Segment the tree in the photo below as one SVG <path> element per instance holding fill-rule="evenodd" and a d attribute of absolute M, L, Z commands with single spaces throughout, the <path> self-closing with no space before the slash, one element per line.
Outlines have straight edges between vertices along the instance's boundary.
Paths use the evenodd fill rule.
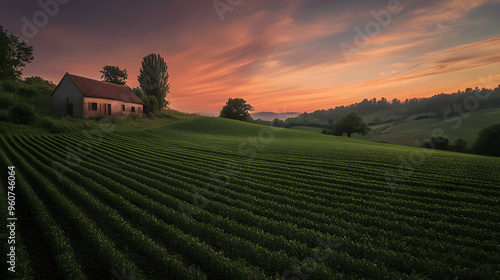
<path fill-rule="evenodd" d="M 131 89 L 134 94 L 142 100 L 144 101 L 146 96 L 144 94 L 141 88 L 140 87 L 136 87 L 132 89 Z"/>
<path fill-rule="evenodd" d="M 155 96 L 151 95 L 147 96 L 146 96 L 144 100 L 144 105 L 143 107 L 144 113 L 154 113 L 158 111 L 159 110 L 158 101 Z"/>
<path fill-rule="evenodd" d="M 500 122 L 492 125 L 484 127 L 480 132 L 478 137 L 473 147 L 473 152 L 479 154 L 483 155 L 496 156 L 500 156 Z"/>
<path fill-rule="evenodd" d="M 225 106 L 224 105 L 222 109 L 220 112 L 220 117 L 225 118 L 236 119 L 234 120 L 248 121 L 251 117 L 250 113 L 249 112 L 254 110 L 254 108 L 249 104 L 247 104 L 245 100 L 241 98 L 234 98 L 236 99 L 229 98 Z"/>
<path fill-rule="evenodd" d="M 466 152 L 467 148 L 467 144 L 468 144 L 466 140 L 462 138 L 459 138 L 455 140 L 453 148 L 456 152 Z"/>
<path fill-rule="evenodd" d="M 168 106 L 169 102 L 166 100 L 166 96 L 169 92 L 170 84 L 169 86 L 168 79 L 169 79 L 168 68 L 165 61 L 163 57 L 158 54 L 152 53 L 143 58 L 142 65 L 138 79 L 141 88 L 143 92 L 146 96 L 154 96 L 158 102 L 158 110 L 164 109 Z"/>
<path fill-rule="evenodd" d="M 276 118 L 272 120 L 271 125 L 271 126 L 276 127 L 284 127 L 285 125 L 284 121 L 277 118 Z"/>
<path fill-rule="evenodd" d="M 358 133 L 362 135 L 365 135 L 372 130 L 368 127 L 366 125 L 361 117 L 357 112 L 353 111 L 348 113 L 340 120 L 334 124 L 333 134 L 337 136 L 342 136 L 345 132 L 349 138 L 352 133 Z"/>
<path fill-rule="evenodd" d="M 46 80 L 39 76 L 32 76 L 24 79 L 25 84 L 31 85 L 42 86 L 55 86 L 55 84 L 53 82 Z"/>
<path fill-rule="evenodd" d="M 9 35 L 5 30 L 4 32 L 3 26 L 0 26 L 0 81 L 12 80 L 16 80 L 20 79 L 22 72 L 22 68 L 26 66 L 27 63 L 31 63 L 34 58 L 33 55 L 33 47 L 28 45 L 24 42 L 20 40 L 17 36 L 11 33 Z"/>
<path fill-rule="evenodd" d="M 103 79 L 103 81 L 115 84 L 121 85 L 125 85 L 128 77 L 127 70 L 125 69 L 121 70 L 118 66 L 111 66 L 107 65 L 109 66 L 103 66 L 103 70 L 99 72 L 102 74 L 101 79 Z"/>
<path fill-rule="evenodd" d="M 36 114 L 34 108 L 31 106 L 25 103 L 20 103 L 13 105 L 10 109 L 8 114 L 10 119 L 13 123 L 24 124 L 32 124 L 34 123 L 36 118 Z"/>
<path fill-rule="evenodd" d="M 448 150 L 450 149 L 449 140 L 447 137 L 439 136 L 433 136 L 432 135 L 431 140 L 434 144 L 435 149 L 442 150 Z"/>

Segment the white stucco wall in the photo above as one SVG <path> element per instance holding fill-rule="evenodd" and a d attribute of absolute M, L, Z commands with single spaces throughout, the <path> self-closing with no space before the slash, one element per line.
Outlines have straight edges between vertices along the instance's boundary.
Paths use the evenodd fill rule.
<path fill-rule="evenodd" d="M 85 97 L 83 106 L 84 114 L 84 119 L 92 116 L 105 115 L 104 106 L 106 104 L 111 104 L 111 115 L 137 115 L 142 116 L 142 111 L 143 105 L 141 104 L 129 103 L 121 101 L 97 98 Z M 89 110 L 89 103 L 97 103 L 97 111 Z M 135 108 L 135 113 L 130 112 L 133 105 Z M 122 111 L 122 105 L 125 105 L 125 111 Z M 139 112 L 138 108 L 142 108 Z"/>
<path fill-rule="evenodd" d="M 83 103 L 84 96 L 80 89 L 74 84 L 68 76 L 65 76 L 61 81 L 59 85 L 52 95 L 53 107 L 54 113 L 60 115 L 66 115 L 66 103 L 73 103 L 73 117 L 78 118 L 84 118 Z"/>

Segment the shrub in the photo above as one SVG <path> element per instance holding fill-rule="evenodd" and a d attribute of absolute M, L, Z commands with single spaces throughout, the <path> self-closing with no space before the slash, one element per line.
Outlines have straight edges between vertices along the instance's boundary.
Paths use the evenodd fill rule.
<path fill-rule="evenodd" d="M 36 114 L 34 108 L 31 106 L 27 104 L 23 103 L 19 103 L 14 105 L 9 109 L 9 118 L 13 123 L 24 124 L 30 124 L 34 123 L 36 118 Z"/>
<path fill-rule="evenodd" d="M 462 138 L 457 138 L 459 139 L 456 139 L 453 146 L 453 150 L 457 152 L 466 152 L 467 148 L 467 144 L 468 144 L 466 140 Z"/>
<path fill-rule="evenodd" d="M 58 121 L 55 120 L 50 117 L 43 117 L 38 119 L 35 125 L 39 127 L 45 128 L 47 130 L 52 133 L 59 133 L 71 131 L 71 128 L 67 125 L 63 124 L 62 122 Z"/>
<path fill-rule="evenodd" d="M 9 121 L 8 111 L 6 110 L 0 110 L 0 121 L 7 122 Z"/>
<path fill-rule="evenodd" d="M 448 138 L 440 136 L 436 137 L 437 136 L 433 136 L 432 138 L 431 136 L 431 141 L 435 143 L 435 148 L 441 150 L 449 150 L 449 142 Z"/>
<path fill-rule="evenodd" d="M 91 120 L 99 121 L 103 119 L 104 119 L 104 117 L 100 115 L 96 116 L 94 116 L 87 118 Z"/>
<path fill-rule="evenodd" d="M 276 118 L 271 122 L 271 126 L 276 127 L 284 127 L 285 125 L 284 121 L 277 118 Z"/>
<path fill-rule="evenodd" d="M 38 92 L 36 88 L 32 87 L 22 87 L 17 90 L 17 93 L 20 95 L 28 98 L 33 96 L 37 94 Z"/>
<path fill-rule="evenodd" d="M 13 81 L 6 81 L 2 82 L 2 87 L 4 91 L 12 93 L 16 93 L 19 90 L 20 86 L 17 82 Z"/>
<path fill-rule="evenodd" d="M 6 109 L 12 105 L 13 104 L 17 102 L 19 98 L 16 98 L 16 96 L 12 94 L 2 94 L 4 95 L 0 95 L 0 110 L 2 109 Z"/>
<path fill-rule="evenodd" d="M 500 156 L 500 122 L 492 125 L 484 127 L 480 132 L 476 142 L 473 147 L 473 152 L 479 154 L 483 155 L 496 156 Z"/>
<path fill-rule="evenodd" d="M 437 136 L 433 136 L 430 141 L 425 141 L 419 146 L 421 147 L 431 149 L 446 150 L 450 150 L 449 142 L 448 138 L 440 136 L 436 137 Z"/>

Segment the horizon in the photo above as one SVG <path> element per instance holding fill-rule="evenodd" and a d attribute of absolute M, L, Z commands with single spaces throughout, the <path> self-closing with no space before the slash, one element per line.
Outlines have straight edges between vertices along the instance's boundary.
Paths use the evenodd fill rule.
<path fill-rule="evenodd" d="M 34 47 L 35 60 L 24 69 L 23 76 L 40 76 L 57 84 L 66 72 L 99 80 L 103 65 L 115 65 L 127 70 L 129 75 L 127 83 L 132 88 L 138 86 L 137 78 L 142 58 L 152 52 L 163 55 L 169 68 L 171 92 L 167 97 L 174 109 L 187 112 L 217 113 L 229 98 L 243 98 L 259 112 L 308 112 L 356 103 L 371 97 L 393 99 L 420 98 L 472 88 L 496 88 L 500 80 L 500 58 L 497 54 L 500 49 L 500 1 L 425 1 L 393 0 L 374 3 L 367 1 L 360 2 L 316 0 L 312 1 L 293 1 L 268 3 L 263 1 L 221 1 L 172 1 L 168 3 L 152 1 L 138 5 L 131 1 L 112 1 L 105 3 L 90 1 L 83 3 L 67 0 L 49 0 L 41 3 L 53 3 L 44 7 L 35 2 L 29 5 L 13 1 L 4 4 L 0 14 L 4 28 L 26 40 Z"/>

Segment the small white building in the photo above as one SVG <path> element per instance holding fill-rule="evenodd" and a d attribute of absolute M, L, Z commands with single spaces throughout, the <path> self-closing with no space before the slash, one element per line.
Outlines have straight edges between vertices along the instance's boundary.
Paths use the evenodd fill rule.
<path fill-rule="evenodd" d="M 104 82 L 66 73 L 52 94 L 53 106 L 54 113 L 60 115 L 68 115 L 77 118 L 86 118 L 94 116 L 131 115 L 137 115 L 142 116 L 144 102 L 131 91 L 128 87 L 110 83 Z"/>

